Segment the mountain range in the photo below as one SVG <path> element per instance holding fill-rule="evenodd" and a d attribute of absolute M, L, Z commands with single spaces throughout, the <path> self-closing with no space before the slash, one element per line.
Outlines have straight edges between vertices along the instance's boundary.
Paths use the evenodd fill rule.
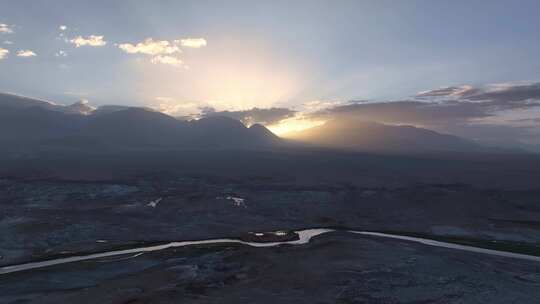
<path fill-rule="evenodd" d="M 253 148 L 274 146 L 279 144 L 281 139 L 260 125 L 254 125 L 248 128 L 236 120 L 224 117 L 212 117 L 189 121 L 182 121 L 162 113 L 145 108 L 117 106 L 106 106 L 95 109 L 82 101 L 66 107 L 49 102 L 8 94 L 0 94 L 0 144 L 5 145 L 30 147 L 41 146 L 91 147 L 151 147 L 198 148 Z"/>
<path fill-rule="evenodd" d="M 331 120 L 320 126 L 301 131 L 288 134 L 288 138 L 301 142 L 315 144 L 321 146 L 345 149 L 350 150 L 374 152 L 397 152 L 401 153 L 432 152 L 487 152 L 491 150 L 472 141 L 448 134 L 444 134 L 423 128 L 407 125 L 392 125 L 352 118 L 343 118 Z"/>
<path fill-rule="evenodd" d="M 1 93 L 0 98 L 0 147 L 20 147 L 30 150 L 35 147 L 63 147 L 83 149 L 125 147 L 149 148 L 214 149 L 230 148 L 235 149 L 274 148 L 297 144 L 345 149 L 358 151 L 410 153 L 422 152 L 494 152 L 476 143 L 459 137 L 412 126 L 392 125 L 349 119 L 331 120 L 320 126 L 290 134 L 287 141 L 280 138 L 261 125 L 257 124 L 247 127 L 239 121 L 228 117 L 214 116 L 189 121 L 181 120 L 148 108 L 120 106 L 103 106 L 95 108 L 84 102 L 78 102 L 68 106 L 58 105 L 52 102 L 9 94 Z"/>

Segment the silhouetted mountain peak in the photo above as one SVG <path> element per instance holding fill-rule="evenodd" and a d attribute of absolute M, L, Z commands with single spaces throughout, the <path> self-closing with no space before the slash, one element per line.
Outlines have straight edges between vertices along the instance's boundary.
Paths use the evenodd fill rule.
<path fill-rule="evenodd" d="M 233 148 L 238 149 L 264 146 L 268 147 L 277 142 L 274 135 L 261 125 L 247 129 L 240 121 L 226 117 L 210 117 L 195 121 L 182 121 L 160 112 L 141 107 L 107 106 L 95 109 L 82 100 L 69 106 L 58 106 L 54 104 L 22 97 L 2 94 L 0 98 L 0 144 L 15 143 L 28 146 L 53 145 L 65 147 L 87 149 L 93 147 L 106 146 L 110 148 L 117 147 L 135 147 L 156 148 L 160 147 L 183 148 Z M 17 130 L 16 134 L 11 130 Z"/>
<path fill-rule="evenodd" d="M 408 125 L 389 125 L 377 122 L 353 119 L 348 119 L 332 120 L 320 126 L 292 134 L 291 138 L 320 145 L 358 150 L 377 151 L 406 152 L 447 151 L 462 152 L 474 152 L 482 150 L 480 146 L 470 141 L 451 135 L 443 134 L 430 130 Z"/>
<path fill-rule="evenodd" d="M 104 105 L 99 107 L 93 111 L 92 115 L 96 115 L 94 116 L 100 115 L 107 114 L 111 113 L 128 109 L 133 108 L 128 106 L 114 105 Z"/>
<path fill-rule="evenodd" d="M 87 100 L 80 100 L 68 106 L 64 107 L 64 111 L 63 112 L 70 114 L 74 114 L 89 115 L 97 109 L 89 104 Z"/>
<path fill-rule="evenodd" d="M 0 107 L 3 107 L 19 109 L 26 109 L 34 107 L 69 114 L 76 114 L 87 115 L 93 112 L 95 109 L 94 107 L 90 106 L 86 100 L 82 100 L 74 103 L 68 106 L 59 105 L 52 102 L 18 95 L 4 93 L 0 93 Z"/>
<path fill-rule="evenodd" d="M 141 132 L 144 128 L 148 132 L 152 132 L 153 129 L 156 132 L 164 132 L 166 128 L 174 129 L 183 123 L 163 113 L 154 111 L 149 111 L 143 108 L 137 108 L 133 107 L 108 113 L 104 113 L 100 115 L 91 115 L 89 121 L 87 128 L 90 129 L 98 129 L 102 130 L 111 129 L 111 132 L 118 132 L 122 130 L 129 133 Z M 157 137 L 160 134 L 156 134 Z"/>
<path fill-rule="evenodd" d="M 3 107 L 15 108 L 20 109 L 33 107 L 37 107 L 49 109 L 53 109 L 54 107 L 58 107 L 57 105 L 51 102 L 43 100 L 31 98 L 14 94 L 6 93 L 0 93 L 0 106 Z"/>
<path fill-rule="evenodd" d="M 255 135 L 258 135 L 271 137 L 277 139 L 279 139 L 279 137 L 273 133 L 267 128 L 264 126 L 260 124 L 254 124 L 249 127 L 250 132 Z"/>
<path fill-rule="evenodd" d="M 205 117 L 198 120 L 193 121 L 194 124 L 201 126 L 208 127 L 229 128 L 240 129 L 244 129 L 246 128 L 243 123 L 235 119 L 224 116 L 211 116 L 209 117 Z"/>

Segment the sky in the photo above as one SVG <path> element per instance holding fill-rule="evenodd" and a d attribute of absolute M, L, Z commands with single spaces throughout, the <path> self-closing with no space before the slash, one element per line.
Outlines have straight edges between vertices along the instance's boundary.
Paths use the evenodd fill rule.
<path fill-rule="evenodd" d="M 442 88 L 477 88 L 485 93 L 515 86 L 532 85 L 533 92 L 540 78 L 539 1 L 482 1 L 478 0 L 428 1 L 345 0 L 331 1 L 142 1 L 138 0 L 90 1 L 0 0 L 0 91 L 45 99 L 67 104 L 84 99 L 95 105 L 114 104 L 147 106 L 178 116 L 207 112 L 240 112 L 255 109 L 290 109 L 283 119 L 301 114 L 317 123 L 312 114 L 324 108 L 340 107 L 352 101 L 391 102 L 422 99 L 440 101 L 441 96 L 471 103 L 467 96 L 420 94 Z M 528 106 L 490 110 L 490 114 L 472 119 L 492 119 L 488 124 L 506 124 L 492 117 L 510 116 L 512 121 L 536 118 L 535 108 Z"/>

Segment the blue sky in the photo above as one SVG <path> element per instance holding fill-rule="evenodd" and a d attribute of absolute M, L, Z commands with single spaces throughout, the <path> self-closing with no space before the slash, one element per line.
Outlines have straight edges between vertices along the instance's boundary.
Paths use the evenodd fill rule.
<path fill-rule="evenodd" d="M 133 104 L 167 108 L 180 113 L 191 112 L 202 106 L 210 106 L 220 110 L 240 110 L 255 107 L 281 107 L 298 108 L 308 101 L 345 101 L 354 99 L 393 100 L 408 98 L 421 91 L 447 86 L 478 86 L 519 81 L 538 81 L 540 72 L 539 1 L 533 1 L 287 1 L 85 1 L 1 0 L 0 5 L 0 21 L 5 30 L 0 35 L 0 48 L 9 51 L 0 62 L 0 91 L 32 96 L 68 103 L 84 98 L 95 104 Z M 137 51 L 130 53 L 120 47 L 123 43 L 135 47 L 149 38 L 154 42 L 167 42 L 179 51 L 167 50 L 149 54 Z M 105 45 L 75 45 L 76 37 L 90 41 L 92 35 L 101 38 Z M 181 39 L 203 39 L 207 45 L 195 47 L 182 46 Z M 18 51 L 32 51 L 36 56 L 18 57 Z"/>

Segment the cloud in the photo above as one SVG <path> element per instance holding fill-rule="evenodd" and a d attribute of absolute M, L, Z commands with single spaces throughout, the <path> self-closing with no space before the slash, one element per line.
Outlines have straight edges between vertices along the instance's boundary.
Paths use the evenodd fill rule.
<path fill-rule="evenodd" d="M 151 60 L 152 63 L 157 64 L 164 64 L 171 65 L 177 67 L 182 66 L 183 62 L 179 58 L 171 56 L 157 55 L 159 56 L 154 56 Z"/>
<path fill-rule="evenodd" d="M 269 130 L 276 134 L 280 136 L 286 136 L 289 134 L 305 130 L 323 125 L 327 121 L 321 120 L 311 119 L 300 113 L 292 117 L 281 120 L 276 123 L 267 126 Z"/>
<path fill-rule="evenodd" d="M 493 84 L 478 88 L 467 85 L 459 87 L 449 87 L 426 91 L 419 93 L 415 96 L 421 98 L 432 97 L 455 98 L 462 100 L 477 101 L 487 101 L 503 103 L 514 102 L 520 102 L 528 100 L 540 100 L 540 82 L 534 82 L 530 83 L 511 83 Z"/>
<path fill-rule="evenodd" d="M 206 40 L 202 38 L 190 38 L 170 41 L 166 40 L 155 40 L 152 38 L 148 38 L 143 41 L 135 44 L 127 43 L 117 44 L 118 48 L 129 54 L 141 54 L 151 56 L 150 62 L 156 64 L 165 64 L 177 67 L 181 66 L 187 69 L 189 69 L 178 56 L 182 52 L 181 47 L 199 48 L 206 45 Z"/>
<path fill-rule="evenodd" d="M 492 85 L 486 90 L 477 93 L 467 97 L 470 100 L 476 100 L 481 101 L 486 100 L 502 104 L 510 102 L 511 103 L 521 103 L 527 101 L 540 101 L 540 82 L 536 83 L 520 84 L 500 84 Z"/>
<path fill-rule="evenodd" d="M 4 59 L 9 54 L 9 50 L 2 48 L 0 48 L 0 60 Z"/>
<path fill-rule="evenodd" d="M 150 107 L 160 112 L 176 117 L 181 117 L 189 120 L 195 117 L 199 107 L 200 103 L 197 102 L 181 101 L 171 97 L 159 96 L 154 98 L 155 102 L 150 105 Z"/>
<path fill-rule="evenodd" d="M 63 51 L 65 50 L 60 50 L 54 54 L 56 55 L 54 56 L 59 57 L 65 57 L 67 56 L 67 52 Z"/>
<path fill-rule="evenodd" d="M 198 48 L 203 47 L 207 45 L 207 41 L 203 38 L 188 38 L 184 39 L 176 40 L 175 42 L 180 44 L 181 46 L 185 47 L 194 48 Z"/>
<path fill-rule="evenodd" d="M 73 96 L 81 97 L 85 97 L 89 95 L 87 92 L 75 91 L 66 91 L 64 92 L 63 93 L 63 94 Z"/>
<path fill-rule="evenodd" d="M 518 122 L 520 123 L 522 122 L 527 123 L 531 123 L 540 124 L 540 118 L 526 118 L 524 119 L 518 119 L 514 120 L 514 122 Z"/>
<path fill-rule="evenodd" d="M 480 88 L 469 86 L 440 88 L 433 90 L 421 92 L 416 95 L 420 100 L 410 100 L 383 102 L 350 102 L 344 105 L 340 105 L 315 112 L 314 116 L 329 117 L 351 115 L 362 119 L 393 123 L 408 123 L 413 124 L 436 125 L 469 121 L 494 116 L 503 111 L 524 110 L 540 107 L 540 83 L 530 83 L 532 84 L 502 85 L 490 85 L 484 88 Z"/>
<path fill-rule="evenodd" d="M 140 54 L 152 56 L 150 62 L 154 64 L 164 64 L 173 66 L 177 67 L 184 66 L 182 60 L 177 56 L 182 52 L 179 46 L 179 42 L 175 41 L 171 42 L 166 40 L 155 40 L 151 38 L 148 38 L 142 42 L 135 44 L 126 43 L 118 45 L 120 49 L 129 54 Z"/>
<path fill-rule="evenodd" d="M 398 101 L 363 103 L 351 103 L 330 108 L 318 111 L 311 114 L 312 117 L 327 119 L 332 119 L 352 116 L 358 119 L 387 123 L 406 124 L 423 125 L 444 124 L 455 121 L 461 121 L 489 116 L 489 114 L 483 109 L 474 104 L 451 101 L 440 103 L 435 103 L 409 100 Z"/>
<path fill-rule="evenodd" d="M 7 45 L 11 45 L 14 43 L 11 41 L 7 40 L 3 42 L 3 43 Z"/>
<path fill-rule="evenodd" d="M 215 109 L 208 107 L 201 109 L 202 117 L 220 116 L 224 116 L 239 120 L 240 121 L 249 126 L 257 123 L 264 125 L 270 125 L 275 124 L 285 119 L 293 117 L 296 113 L 296 111 L 286 108 L 270 108 L 266 109 L 256 108 L 256 107 L 249 110 L 239 111 L 215 111 Z"/>
<path fill-rule="evenodd" d="M 335 101 L 319 100 L 315 100 L 313 101 L 309 101 L 302 104 L 302 109 L 306 112 L 313 112 L 322 110 L 333 107 L 334 107 L 345 104 L 341 101 Z"/>
<path fill-rule="evenodd" d="M 11 26 L 10 28 L 10 26 L 6 24 L 0 23 L 0 34 L 9 34 L 13 33 L 13 30 Z"/>
<path fill-rule="evenodd" d="M 495 84 L 479 87 L 469 85 L 439 88 L 418 93 L 413 99 L 381 102 L 358 102 L 352 101 L 345 104 L 340 104 L 306 114 L 310 118 L 314 119 L 335 120 L 345 120 L 349 118 L 366 121 L 373 121 L 391 124 L 407 124 L 419 126 L 476 140 L 493 143 L 512 143 L 535 142 L 537 135 L 534 130 L 539 131 L 540 127 L 536 119 L 524 121 L 509 120 L 508 117 L 518 117 L 524 113 L 533 113 L 540 108 L 540 83 L 515 83 Z"/>
<path fill-rule="evenodd" d="M 480 90 L 469 85 L 460 86 L 446 87 L 420 92 L 415 96 L 418 98 L 423 98 L 444 97 L 446 98 L 451 97 L 455 97 L 460 98 L 477 93 Z"/>
<path fill-rule="evenodd" d="M 216 109 L 214 107 L 208 106 L 202 106 L 198 108 L 201 114 L 201 117 L 204 117 L 209 116 L 215 113 L 216 113 Z"/>
<path fill-rule="evenodd" d="M 72 44 L 74 44 L 77 48 L 83 46 L 89 46 L 98 47 L 106 45 L 108 43 L 104 40 L 104 36 L 92 35 L 86 37 L 78 36 L 76 38 L 69 40 Z"/>
<path fill-rule="evenodd" d="M 165 40 L 153 40 L 152 38 L 148 38 L 142 42 L 140 42 L 134 45 L 129 43 L 119 44 L 118 47 L 127 53 L 132 54 L 143 54 L 156 56 L 157 55 L 168 55 L 181 52 L 180 48 L 175 44 Z"/>
<path fill-rule="evenodd" d="M 19 57 L 32 57 L 37 56 L 37 54 L 31 50 L 19 50 L 16 56 Z"/>
<path fill-rule="evenodd" d="M 56 55 L 54 56 L 59 57 L 65 57 L 67 56 L 67 52 L 63 51 L 65 50 L 60 50 L 54 54 Z"/>
<path fill-rule="evenodd" d="M 65 25 L 60 25 L 58 28 L 58 29 L 60 32 L 56 38 L 57 39 L 62 40 L 67 43 L 69 43 L 70 42 L 68 38 L 66 37 L 66 33 L 68 29 L 69 28 Z"/>

